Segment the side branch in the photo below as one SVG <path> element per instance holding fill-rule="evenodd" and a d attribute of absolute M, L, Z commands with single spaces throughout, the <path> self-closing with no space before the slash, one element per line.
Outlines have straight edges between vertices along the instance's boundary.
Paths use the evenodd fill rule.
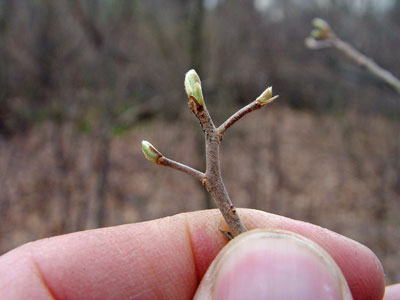
<path fill-rule="evenodd" d="M 192 176 L 200 181 L 201 181 L 205 178 L 205 174 L 204 173 L 197 170 L 186 165 L 167 158 L 163 156 L 158 159 L 158 164 L 172 168 L 180 171 Z"/>
<path fill-rule="evenodd" d="M 170 159 L 166 157 L 153 146 L 153 145 L 146 141 L 142 141 L 142 150 L 146 158 L 150 161 L 156 164 L 169 167 L 180 171 L 192 176 L 197 179 L 203 182 L 204 178 L 205 178 L 205 174 L 195 169 L 183 164 Z"/>
<path fill-rule="evenodd" d="M 255 100 L 249 104 L 239 110 L 226 120 L 223 124 L 219 126 L 218 131 L 220 141 L 221 140 L 226 130 L 243 117 L 247 114 L 255 110 L 257 110 L 265 106 L 270 103 L 274 100 L 280 96 L 277 95 L 275 96 L 270 98 L 266 101 L 263 102 L 259 100 L 260 97 Z"/>

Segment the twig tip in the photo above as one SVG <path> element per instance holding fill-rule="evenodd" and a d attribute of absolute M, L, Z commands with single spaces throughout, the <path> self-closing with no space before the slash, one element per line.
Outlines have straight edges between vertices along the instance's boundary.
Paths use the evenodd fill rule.
<path fill-rule="evenodd" d="M 275 100 L 279 96 L 271 96 L 273 95 L 272 90 L 272 86 L 268 87 L 256 100 L 257 101 L 261 104 L 267 104 Z"/>
<path fill-rule="evenodd" d="M 186 73 L 184 82 L 185 90 L 189 99 L 194 98 L 199 105 L 202 106 L 204 105 L 204 101 L 202 91 L 201 83 L 200 78 L 194 69 L 191 69 Z"/>
<path fill-rule="evenodd" d="M 150 161 L 157 164 L 158 162 L 160 157 L 162 157 L 162 155 L 152 144 L 147 141 L 143 140 L 142 143 L 142 151 L 146 158 Z"/>

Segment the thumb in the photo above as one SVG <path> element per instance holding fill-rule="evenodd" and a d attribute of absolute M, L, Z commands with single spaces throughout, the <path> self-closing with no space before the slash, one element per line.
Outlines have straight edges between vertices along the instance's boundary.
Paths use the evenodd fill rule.
<path fill-rule="evenodd" d="M 300 235 L 291 232 L 279 230 L 256 229 L 242 234 L 235 238 L 224 247 L 212 263 L 203 278 L 196 293 L 194 299 L 227 299 L 231 300 L 238 299 L 308 299 L 347 300 L 352 298 L 348 285 L 341 271 L 331 256 L 316 243 Z"/>

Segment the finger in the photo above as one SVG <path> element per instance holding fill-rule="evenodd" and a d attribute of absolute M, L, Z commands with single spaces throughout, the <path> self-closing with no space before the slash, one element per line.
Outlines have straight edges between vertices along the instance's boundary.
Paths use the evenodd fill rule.
<path fill-rule="evenodd" d="M 394 284 L 386 287 L 385 293 L 384 300 L 396 300 L 400 299 L 400 283 L 398 284 Z"/>
<path fill-rule="evenodd" d="M 318 244 L 332 256 L 342 271 L 348 283 L 354 299 L 361 299 L 365 300 L 374 299 L 382 299 L 385 288 L 384 283 L 384 275 L 383 268 L 379 260 L 371 250 L 363 245 L 336 233 L 312 224 L 274 215 L 270 215 L 270 219 L 268 221 L 264 218 L 253 217 L 245 224 L 249 224 L 248 228 L 253 228 L 262 227 L 266 228 L 270 226 L 298 233 L 310 239 Z M 254 211 L 254 214 L 260 214 L 260 211 Z M 253 220 L 258 220 L 258 222 L 253 222 Z"/>
<path fill-rule="evenodd" d="M 288 231 L 273 229 L 254 229 L 240 235 L 224 247 L 213 261 L 203 278 L 196 292 L 194 299 L 255 299 L 305 299 L 312 300 L 329 299 L 348 300 L 353 299 L 347 283 L 340 269 L 330 255 L 317 244 L 301 235 Z"/>
<path fill-rule="evenodd" d="M 191 299 L 202 276 L 213 259 L 226 242 L 223 236 L 218 229 L 224 223 L 218 210 L 209 210 L 182 214 L 175 216 L 147 222 L 93 230 L 56 237 L 27 244 L 0 257 L 0 294 L 11 296 L 5 299 L 24 299 L 28 295 L 32 295 L 39 299 L 47 299 L 42 295 L 58 299 Z M 244 222 L 250 228 L 262 227 L 283 229 L 299 233 L 315 241 L 333 257 L 343 272 L 355 299 L 381 299 L 384 289 L 382 268 L 376 256 L 367 248 L 360 244 L 314 225 L 254 210 L 239 210 Z"/>

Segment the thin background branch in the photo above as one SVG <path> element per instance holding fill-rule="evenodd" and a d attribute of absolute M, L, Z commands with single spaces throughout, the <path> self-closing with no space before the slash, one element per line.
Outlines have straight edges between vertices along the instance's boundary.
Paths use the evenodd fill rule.
<path fill-rule="evenodd" d="M 372 59 L 363 54 L 352 46 L 352 45 L 340 39 L 325 20 L 317 18 L 313 22 L 315 29 L 311 32 L 311 36 L 306 39 L 306 46 L 311 49 L 316 50 L 332 47 L 338 50 L 352 61 L 368 71 L 375 76 L 389 84 L 400 96 L 400 79 L 399 79 L 389 71 L 380 66 Z"/>

